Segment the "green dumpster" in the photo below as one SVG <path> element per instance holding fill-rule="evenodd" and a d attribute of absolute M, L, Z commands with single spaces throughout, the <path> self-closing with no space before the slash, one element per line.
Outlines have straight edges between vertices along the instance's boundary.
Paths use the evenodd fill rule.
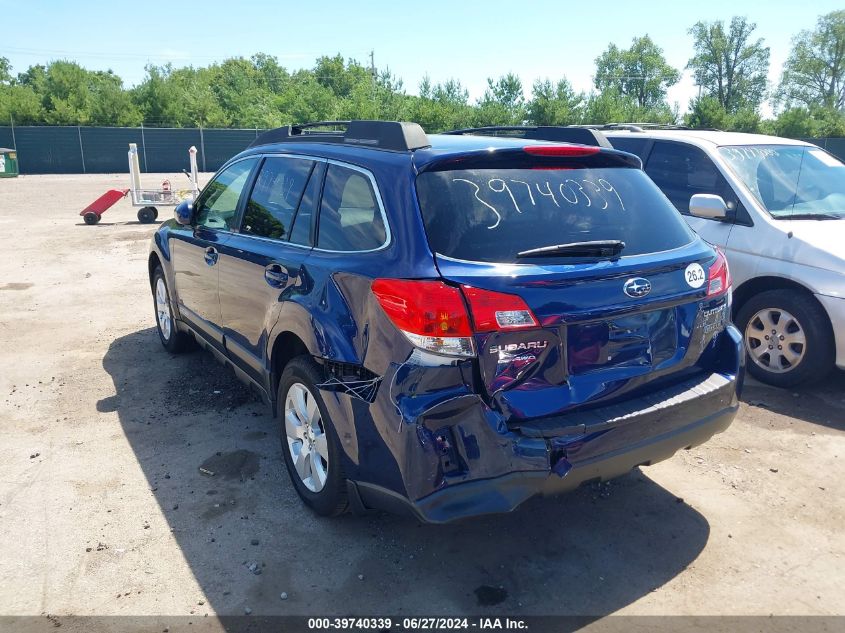
<path fill-rule="evenodd" d="M 9 177 L 17 177 L 19 174 L 19 170 L 17 157 L 17 153 L 14 149 L 0 148 L 0 178 Z"/>

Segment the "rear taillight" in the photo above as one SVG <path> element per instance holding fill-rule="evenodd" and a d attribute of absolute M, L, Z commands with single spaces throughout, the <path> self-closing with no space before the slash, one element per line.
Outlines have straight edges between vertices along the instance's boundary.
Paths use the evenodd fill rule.
<path fill-rule="evenodd" d="M 602 148 L 593 146 L 565 145 L 528 145 L 523 147 L 523 150 L 530 155 L 549 157 L 579 157 L 592 155 L 600 152 Z"/>
<path fill-rule="evenodd" d="M 717 256 L 715 262 L 710 266 L 708 274 L 708 286 L 707 295 L 708 297 L 721 295 L 730 290 L 732 281 L 730 275 L 728 263 L 722 251 L 717 248 L 716 250 Z"/>
<path fill-rule="evenodd" d="M 469 303 L 476 332 L 482 332 L 528 328 L 538 326 L 533 314 L 521 297 L 514 295 L 489 291 L 463 285 L 463 291 Z"/>
<path fill-rule="evenodd" d="M 455 356 L 473 356 L 475 352 L 472 334 L 476 332 L 505 331 L 535 327 L 539 324 L 532 312 L 519 296 L 489 291 L 463 285 L 462 290 L 437 281 L 401 280 L 397 279 L 376 279 L 372 285 L 372 291 L 382 308 L 393 323 L 415 346 L 434 353 Z"/>
<path fill-rule="evenodd" d="M 376 279 L 372 285 L 372 291 L 382 308 L 393 323 L 415 346 L 434 353 L 458 356 L 474 356 L 474 349 L 471 326 L 464 301 L 459 290 L 438 281 L 426 281 L 387 279 Z"/>

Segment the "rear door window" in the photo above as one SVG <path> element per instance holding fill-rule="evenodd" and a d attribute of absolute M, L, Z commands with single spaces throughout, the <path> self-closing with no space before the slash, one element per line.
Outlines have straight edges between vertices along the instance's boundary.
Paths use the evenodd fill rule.
<path fill-rule="evenodd" d="M 587 241 L 622 240 L 625 244 L 621 256 L 637 255 L 674 249 L 690 243 L 694 237 L 691 231 L 650 179 L 639 169 L 615 167 L 584 169 L 486 169 L 425 172 L 417 178 L 417 191 L 429 243 L 434 252 L 454 258 L 475 261 L 513 263 L 526 261 L 517 257 L 518 252 L 548 246 Z"/>
<path fill-rule="evenodd" d="M 264 162 L 257 177 L 245 209 L 240 231 L 245 234 L 281 240 L 289 239 L 294 216 L 300 202 L 314 164 L 314 161 L 287 157 L 268 157 Z"/>
<path fill-rule="evenodd" d="M 619 136 L 617 137 L 609 137 L 609 140 L 614 148 L 623 151 L 635 154 L 643 160 L 645 159 L 645 155 L 650 139 L 627 136 Z"/>
<path fill-rule="evenodd" d="M 329 164 L 324 186 L 319 216 L 317 246 L 323 250 L 346 251 L 363 251 L 377 249 L 386 242 L 386 231 L 384 221 L 370 180 L 366 174 L 353 169 L 334 164 Z"/>

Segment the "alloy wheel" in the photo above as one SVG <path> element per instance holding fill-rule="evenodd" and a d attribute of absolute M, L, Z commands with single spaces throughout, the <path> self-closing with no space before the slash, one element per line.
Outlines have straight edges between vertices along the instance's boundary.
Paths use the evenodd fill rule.
<path fill-rule="evenodd" d="M 303 383 L 294 383 L 289 388 L 285 398 L 284 411 L 284 419 L 287 443 L 295 470 L 305 487 L 312 492 L 320 492 L 326 484 L 329 464 L 328 444 L 320 409 L 314 396 Z"/>
<path fill-rule="evenodd" d="M 745 333 L 746 346 L 753 362 L 764 370 L 775 373 L 785 373 L 794 369 L 801 363 L 806 351 L 806 335 L 800 323 L 795 316 L 784 310 L 776 308 L 766 308 L 754 314 L 748 322 Z"/>
<path fill-rule="evenodd" d="M 156 311 L 158 324 L 161 334 L 165 341 L 169 341 L 172 333 L 172 321 L 168 295 L 166 286 L 163 278 L 159 277 L 156 279 L 155 294 Z"/>

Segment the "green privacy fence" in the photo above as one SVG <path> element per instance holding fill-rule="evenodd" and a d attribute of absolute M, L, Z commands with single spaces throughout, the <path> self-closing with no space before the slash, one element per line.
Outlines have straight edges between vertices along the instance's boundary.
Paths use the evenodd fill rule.
<path fill-rule="evenodd" d="M 83 126 L 0 126 L 0 147 L 17 148 L 20 173 L 25 174 L 128 173 L 127 153 L 129 143 L 137 143 L 141 169 L 145 172 L 177 172 L 188 168 L 188 148 L 193 145 L 198 149 L 198 166 L 201 171 L 215 171 L 229 158 L 246 148 L 263 130 L 259 129 L 131 128 L 89 127 Z M 823 148 L 845 161 L 845 138 L 809 138 L 803 139 Z"/>
<path fill-rule="evenodd" d="M 17 148 L 21 174 L 128 173 L 127 153 L 131 142 L 137 144 L 141 169 L 145 172 L 177 172 L 188 168 L 188 148 L 193 145 L 198 149 L 197 160 L 200 171 L 215 171 L 229 158 L 246 148 L 263 130 L 257 129 L 126 128 L 71 126 L 0 126 L 0 147 Z"/>

